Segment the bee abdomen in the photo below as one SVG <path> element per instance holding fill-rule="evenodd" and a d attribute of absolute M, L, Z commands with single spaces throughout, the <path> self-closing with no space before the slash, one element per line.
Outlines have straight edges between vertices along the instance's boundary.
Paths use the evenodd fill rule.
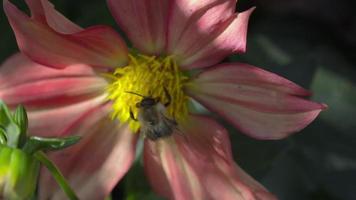
<path fill-rule="evenodd" d="M 173 131 L 172 128 L 164 126 L 161 126 L 146 132 L 146 137 L 149 139 L 154 141 L 158 139 L 167 137 L 172 135 Z"/>

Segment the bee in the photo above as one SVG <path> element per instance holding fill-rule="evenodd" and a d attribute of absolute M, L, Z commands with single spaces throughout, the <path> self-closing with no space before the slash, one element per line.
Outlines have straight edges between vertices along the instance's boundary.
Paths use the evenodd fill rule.
<path fill-rule="evenodd" d="M 166 108 L 170 105 L 171 101 L 171 97 L 165 87 L 164 89 L 165 94 L 168 100 L 165 104 L 162 103 L 159 98 L 154 98 L 151 96 L 145 96 L 132 92 L 126 92 L 142 97 L 141 101 L 136 103 L 136 108 L 138 108 L 138 112 L 137 119 L 134 115 L 130 107 L 130 117 L 134 120 L 140 122 L 141 127 L 139 132 L 150 140 L 155 141 L 161 138 L 167 137 L 172 135 L 174 130 L 177 126 L 177 122 L 173 119 L 166 116 Z"/>

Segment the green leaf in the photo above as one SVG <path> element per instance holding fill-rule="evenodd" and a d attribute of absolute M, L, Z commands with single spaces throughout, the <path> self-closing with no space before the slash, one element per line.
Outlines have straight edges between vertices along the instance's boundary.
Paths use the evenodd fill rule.
<path fill-rule="evenodd" d="M 68 197 L 71 200 L 79 200 L 79 199 L 66 180 L 59 170 L 47 157 L 42 151 L 37 151 L 34 155 L 36 159 L 42 163 L 49 171 L 61 188 Z"/>
<path fill-rule="evenodd" d="M 139 158 L 132 166 L 129 171 L 126 175 L 124 181 L 124 188 L 125 192 L 126 200 L 139 200 L 143 199 L 148 200 L 162 200 L 164 199 L 158 196 L 153 192 L 151 187 L 143 170 L 143 164 Z"/>
<path fill-rule="evenodd" d="M 63 149 L 70 146 L 75 144 L 80 140 L 80 136 L 74 136 L 63 138 L 46 138 L 34 136 L 33 136 L 27 139 L 27 141 L 23 148 L 24 151 L 30 154 L 32 154 L 36 152 L 37 151 L 53 151 Z"/>

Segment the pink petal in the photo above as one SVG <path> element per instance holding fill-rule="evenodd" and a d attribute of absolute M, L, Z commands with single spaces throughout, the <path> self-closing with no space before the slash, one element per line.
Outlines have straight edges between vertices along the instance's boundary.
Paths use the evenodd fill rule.
<path fill-rule="evenodd" d="M 228 199 L 255 200 L 259 199 L 268 200 L 277 199 L 265 189 L 265 188 L 254 180 L 235 164 L 232 158 L 230 143 L 225 129 L 212 120 L 199 116 L 192 116 L 188 124 L 185 124 L 182 133 L 175 132 L 172 137 L 154 142 L 146 140 L 144 152 L 145 169 L 150 180 L 156 192 L 165 197 L 171 199 Z"/>
<path fill-rule="evenodd" d="M 69 65 L 85 63 L 84 64 L 101 67 L 117 67 L 125 65 L 127 61 L 127 49 L 124 43 L 118 34 L 112 29 L 106 26 L 99 26 L 91 27 L 85 30 L 71 34 L 64 34 L 57 32 L 47 25 L 42 22 L 35 19 L 31 19 L 7 0 L 3 1 L 5 12 L 14 31 L 19 47 L 23 53 L 27 55 L 36 62 L 56 68 L 63 68 Z"/>
<path fill-rule="evenodd" d="M 96 77 L 70 78 L 67 77 L 63 78 L 58 78 L 44 80 L 40 80 L 0 90 L 0 98 L 7 102 L 11 105 L 23 104 L 30 107 L 38 107 L 57 106 L 65 104 L 73 103 L 85 100 L 102 94 L 102 90 L 105 89 L 106 82 Z"/>
<path fill-rule="evenodd" d="M 28 111 L 29 119 L 29 133 L 33 135 L 52 136 L 56 136 L 61 133 L 85 113 L 94 108 L 97 107 L 105 102 L 105 94 L 102 93 L 104 85 L 102 83 L 104 80 L 97 76 L 93 69 L 84 65 L 77 65 L 69 66 L 64 70 L 58 70 L 46 67 L 33 62 L 21 54 L 15 54 L 3 63 L 0 68 L 0 98 L 11 106 L 16 106 L 23 103 Z M 85 85 L 88 79 L 97 79 L 97 83 L 103 87 L 99 88 L 95 85 Z M 67 78 L 72 85 L 66 82 Z M 64 81 L 64 85 L 59 83 Z M 60 123 L 57 122 L 60 118 Z M 51 86 L 50 88 L 47 83 Z M 94 88 L 98 89 L 92 90 Z"/>
<path fill-rule="evenodd" d="M 98 97 L 75 103 L 63 106 L 59 106 L 50 108 L 38 109 L 32 109 L 28 110 L 29 123 L 29 127 L 28 132 L 32 135 L 36 135 L 40 136 L 49 137 L 59 136 L 68 130 L 72 125 L 72 124 L 83 116 L 86 116 L 87 113 L 105 103 L 105 96 L 98 96 Z"/>
<path fill-rule="evenodd" d="M 58 70 L 54 69 L 35 63 L 22 54 L 18 53 L 10 57 L 1 64 L 0 69 L 0 88 L 4 88 L 13 86 L 42 79 L 48 79 L 58 77 L 67 77 L 96 76 L 95 71 L 91 67 L 84 65 L 73 65 L 69 66 L 64 70 Z"/>
<path fill-rule="evenodd" d="M 61 33 L 68 34 L 82 31 L 82 28 L 75 24 L 69 20 L 64 16 L 62 14 L 55 10 L 54 5 L 47 0 L 25 0 L 30 9 L 32 16 L 32 18 L 45 24 L 46 24 L 56 31 Z"/>
<path fill-rule="evenodd" d="M 307 96 L 312 94 L 309 91 L 286 79 L 277 75 L 257 67 L 242 63 L 223 63 L 204 71 L 194 80 L 200 83 L 208 83 L 212 82 L 221 83 L 243 83 L 249 85 L 257 85 L 257 86 L 272 90 L 275 90 L 279 92 L 297 96 Z"/>
<path fill-rule="evenodd" d="M 178 60 L 180 60 L 181 64 L 186 62 L 185 60 L 193 56 L 223 32 L 226 27 L 230 24 L 235 17 L 234 12 L 236 1 L 232 0 L 205 0 L 199 1 L 179 0 L 177 1 L 173 1 L 172 12 L 169 23 L 168 36 L 168 53 L 176 56 Z"/>
<path fill-rule="evenodd" d="M 128 170 L 132 163 L 135 157 L 135 151 L 137 135 L 132 134 L 127 125 L 120 125 L 117 121 L 113 121 L 108 117 L 109 107 L 105 107 L 94 111 L 78 124 L 71 129 L 71 134 L 82 135 L 81 141 L 72 147 L 65 150 L 51 154 L 51 159 L 55 162 L 76 192 L 80 199 L 92 200 L 103 199 L 107 197 L 116 184 Z M 58 187 L 46 170 L 44 170 L 40 182 L 40 199 L 66 199 L 65 195 Z"/>
<path fill-rule="evenodd" d="M 53 69 L 34 63 L 24 56 L 20 54 L 16 54 L 7 60 L 0 68 L 0 98 L 11 106 L 15 106 L 18 104 L 22 104 L 31 109 L 37 107 L 44 108 L 50 106 L 56 106 L 63 105 L 86 100 L 102 94 L 107 84 L 104 78 L 97 76 L 89 67 L 82 65 L 69 66 L 64 70 L 59 70 Z"/>
<path fill-rule="evenodd" d="M 225 27 L 223 32 L 218 36 L 194 53 L 188 56 L 182 60 L 181 64 L 182 68 L 189 69 L 210 66 L 217 63 L 233 53 L 241 53 L 245 52 L 246 48 L 247 33 L 248 21 L 250 16 L 254 9 L 254 7 L 244 12 L 239 13 L 233 17 L 230 24 L 226 27 Z"/>
<path fill-rule="evenodd" d="M 168 18 L 169 6 L 170 1 L 166 0 L 129 0 L 131 1 L 123 0 L 107 0 L 108 5 L 110 10 L 117 22 L 127 35 L 132 42 L 134 46 L 144 53 L 149 54 L 160 54 L 165 46 L 166 36 L 166 26 Z"/>
<path fill-rule="evenodd" d="M 326 105 L 317 103 L 303 99 L 297 96 L 307 95 L 310 93 L 297 85 L 285 79 L 274 74 L 246 64 L 236 63 L 230 63 L 217 66 L 198 75 L 187 87 L 187 92 L 194 98 L 213 111 L 215 111 L 225 117 L 238 128 L 250 136 L 260 139 L 279 139 L 287 136 L 302 129 L 314 120 L 321 111 L 326 108 Z"/>
<path fill-rule="evenodd" d="M 156 193 L 164 197 L 173 197 L 172 191 L 167 177 L 165 173 L 161 162 L 163 162 L 158 154 L 160 153 L 158 149 L 153 145 L 155 144 L 148 141 L 145 141 L 144 152 L 144 169 L 150 183 Z"/>

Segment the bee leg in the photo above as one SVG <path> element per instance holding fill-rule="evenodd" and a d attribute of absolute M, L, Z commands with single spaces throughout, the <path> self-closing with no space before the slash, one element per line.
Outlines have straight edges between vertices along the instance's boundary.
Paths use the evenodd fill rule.
<path fill-rule="evenodd" d="M 134 120 L 134 121 L 138 121 L 137 117 L 136 119 L 131 108 L 130 109 L 130 118 Z"/>
<path fill-rule="evenodd" d="M 167 102 L 163 105 L 166 107 L 168 107 L 170 105 L 171 101 L 171 97 L 167 89 L 164 87 L 164 92 L 166 96 L 167 100 Z"/>

